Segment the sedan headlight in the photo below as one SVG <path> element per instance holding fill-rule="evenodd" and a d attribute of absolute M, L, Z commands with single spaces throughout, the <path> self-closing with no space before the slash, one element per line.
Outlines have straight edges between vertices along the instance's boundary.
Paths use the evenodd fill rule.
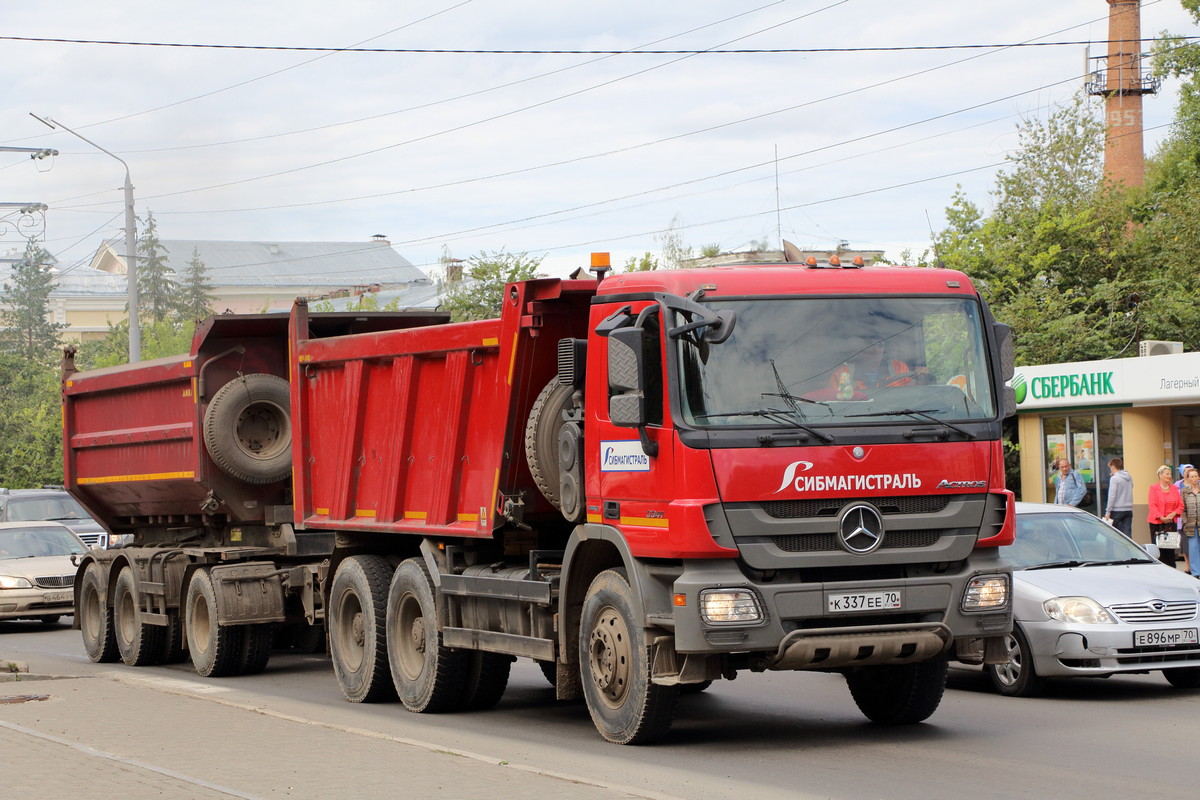
<path fill-rule="evenodd" d="M 763 621 L 763 614 L 756 594 L 750 589 L 706 589 L 700 593 L 700 613 L 705 622 L 711 624 L 751 624 Z"/>
<path fill-rule="evenodd" d="M 1044 610 L 1051 619 L 1078 624 L 1115 624 L 1116 620 L 1105 608 L 1091 598 L 1079 596 L 1077 597 L 1063 597 L 1051 598 L 1043 603 Z"/>
<path fill-rule="evenodd" d="M 33 588 L 33 584 L 27 578 L 16 576 L 12 576 L 0 575 L 0 589 L 20 589 Z"/>

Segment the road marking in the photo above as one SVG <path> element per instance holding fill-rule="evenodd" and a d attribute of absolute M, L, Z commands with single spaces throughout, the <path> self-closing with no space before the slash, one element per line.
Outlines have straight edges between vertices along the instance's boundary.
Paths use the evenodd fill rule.
<path fill-rule="evenodd" d="M 516 771 L 617 792 L 624 796 L 646 800 L 688 800 L 680 797 L 654 791 L 511 762 L 503 758 L 449 747 L 444 744 L 396 736 L 376 731 L 321 721 L 272 710 L 259 706 L 211 696 L 206 696 L 199 699 L 281 720 L 413 747 L 440 754 L 449 754 Z M 181 680 L 158 678 L 145 678 L 121 672 L 110 672 L 110 676 L 122 682 L 143 684 L 169 693 L 196 695 L 201 688 L 209 692 L 228 691 L 222 688 L 204 686 Z"/>
<path fill-rule="evenodd" d="M 162 775 L 166 777 L 244 800 L 263 800 L 257 796 L 246 794 L 231 788 L 193 777 L 135 759 L 125 757 L 102 751 L 53 735 L 4 721 L 0 721 L 0 727 L 57 744 L 67 746 L 88 756 L 122 763 L 133 767 Z"/>

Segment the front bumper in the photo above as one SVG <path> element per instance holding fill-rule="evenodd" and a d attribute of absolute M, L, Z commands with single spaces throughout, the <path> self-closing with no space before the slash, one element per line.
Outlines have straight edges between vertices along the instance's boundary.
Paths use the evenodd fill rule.
<path fill-rule="evenodd" d="M 1081 625 L 1052 621 L 1019 623 L 1030 645 L 1035 672 L 1044 677 L 1096 676 L 1186 667 L 1200 667 L 1200 644 L 1163 645 L 1135 647 L 1134 632 L 1141 631 L 1196 629 L 1198 620 L 1184 622 L 1155 624 L 1128 623 Z"/>
<path fill-rule="evenodd" d="M 1008 567 L 991 551 L 942 573 L 883 580 L 786 582 L 782 581 L 751 581 L 730 561 L 688 561 L 675 581 L 674 648 L 680 654 L 750 653 L 755 662 L 768 669 L 820 669 L 923 660 L 950 649 L 956 640 L 996 637 L 1011 631 L 1011 606 L 979 612 L 965 612 L 960 609 L 965 586 L 976 575 L 1007 573 Z M 705 589 L 745 587 L 756 593 L 764 618 L 751 624 L 705 622 L 700 613 L 700 595 Z M 830 594 L 899 592 L 901 600 L 898 608 L 860 612 L 830 612 Z"/>
<path fill-rule="evenodd" d="M 73 614 L 74 610 L 73 590 L 69 586 L 65 588 L 47 589 L 38 588 L 24 589 L 0 589 L 0 619 L 18 619 Z"/>

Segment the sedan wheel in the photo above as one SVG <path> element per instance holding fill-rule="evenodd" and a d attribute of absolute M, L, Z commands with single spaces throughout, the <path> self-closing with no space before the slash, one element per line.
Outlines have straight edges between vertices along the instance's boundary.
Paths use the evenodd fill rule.
<path fill-rule="evenodd" d="M 1027 638 L 1017 626 L 1012 633 L 1005 637 L 1006 646 L 1009 657 L 1008 663 L 997 665 L 987 665 L 986 669 L 996 690 L 1003 695 L 1019 697 L 1033 697 L 1040 693 L 1045 685 L 1045 679 L 1037 676 Z"/>

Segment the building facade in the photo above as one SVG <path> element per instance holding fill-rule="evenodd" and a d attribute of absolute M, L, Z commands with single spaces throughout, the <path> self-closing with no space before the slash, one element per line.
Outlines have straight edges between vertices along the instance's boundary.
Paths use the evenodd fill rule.
<path fill-rule="evenodd" d="M 1163 464 L 1171 466 L 1177 480 L 1179 464 L 1200 464 L 1200 353 L 1182 353 L 1018 368 L 1011 384 L 1017 396 L 1022 500 L 1053 503 L 1054 493 L 1050 463 L 1066 454 L 1084 478 L 1096 501 L 1086 510 L 1103 516 L 1108 496 L 1109 460 L 1120 456 L 1134 481 L 1134 539 L 1149 542 L 1147 498 L 1150 487 L 1157 482 L 1156 471 Z"/>

